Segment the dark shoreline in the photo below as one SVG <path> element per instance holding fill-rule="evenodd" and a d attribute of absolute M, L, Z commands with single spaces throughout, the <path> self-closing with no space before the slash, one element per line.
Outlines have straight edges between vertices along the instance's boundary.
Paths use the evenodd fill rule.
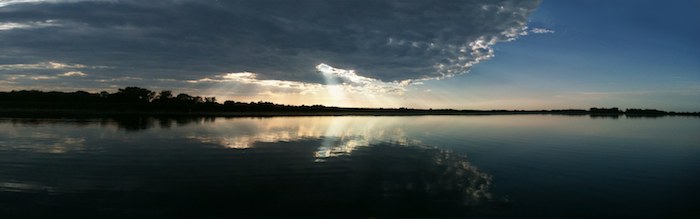
<path fill-rule="evenodd" d="M 93 110 L 89 109 L 85 110 L 69 109 L 32 109 L 17 108 L 13 109 L 0 109 L 0 117 L 24 117 L 35 118 L 39 117 L 54 118 L 61 117 L 76 118 L 95 117 L 99 118 L 104 117 L 123 117 L 121 116 L 136 117 L 259 117 L 314 116 L 448 116 L 452 115 L 475 116 L 500 115 L 549 115 L 572 116 L 589 116 L 593 118 L 601 117 L 618 118 L 623 116 L 629 118 L 651 118 L 671 116 L 688 117 L 700 117 L 700 113 L 677 113 L 671 112 L 646 114 L 640 113 L 593 113 L 586 111 L 546 110 L 529 111 L 525 110 L 427 110 L 375 109 L 352 109 L 340 108 L 336 110 L 320 111 L 194 111 L 190 112 L 174 111 L 127 110 L 118 111 L 104 110 Z"/>
<path fill-rule="evenodd" d="M 90 93 L 83 91 L 78 91 L 70 93 L 53 91 L 49 92 L 31 90 L 0 92 L 0 117 L 104 117 L 127 116 L 186 117 L 259 117 L 286 116 L 411 116 L 434 115 L 553 115 L 603 117 L 617 118 L 621 116 L 632 118 L 648 118 L 672 116 L 700 117 L 700 112 L 681 112 L 665 111 L 654 109 L 627 109 L 623 110 L 616 107 L 610 108 L 533 110 L 472 110 L 438 109 L 388 108 L 371 108 L 341 107 L 317 105 L 287 105 L 261 101 L 248 103 L 227 100 L 221 104 L 213 97 L 192 96 L 184 93 L 173 95 L 171 91 L 164 90 L 158 93 L 140 87 L 127 87 L 115 93 L 109 93 L 105 91 L 98 93 Z"/>

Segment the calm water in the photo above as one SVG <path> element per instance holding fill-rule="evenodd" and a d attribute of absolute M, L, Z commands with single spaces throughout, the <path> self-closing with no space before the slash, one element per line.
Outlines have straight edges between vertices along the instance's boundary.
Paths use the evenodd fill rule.
<path fill-rule="evenodd" d="M 538 217 L 700 217 L 700 119 L 680 117 L 648 118 L 602 118 L 532 115 L 511 116 L 329 117 L 219 118 L 191 118 L 169 119 L 138 118 L 73 120 L 67 119 L 0 119 L 0 218 L 39 217 L 136 217 L 323 216 Z"/>

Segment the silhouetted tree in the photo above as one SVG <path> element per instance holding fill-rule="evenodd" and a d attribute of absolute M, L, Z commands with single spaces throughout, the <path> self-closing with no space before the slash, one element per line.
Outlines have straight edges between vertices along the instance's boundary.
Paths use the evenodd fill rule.
<path fill-rule="evenodd" d="M 593 107 L 595 108 L 590 108 L 589 111 L 590 113 L 599 114 L 620 114 L 623 112 L 619 110 L 620 109 L 616 107 L 610 108 L 597 108 Z"/>
<path fill-rule="evenodd" d="M 197 96 L 193 98 L 194 102 L 197 103 L 204 103 L 204 99 L 200 96 Z"/>
<path fill-rule="evenodd" d="M 168 100 L 173 98 L 173 95 L 171 91 L 167 90 L 162 90 L 158 95 L 158 99 L 163 100 Z"/>
<path fill-rule="evenodd" d="M 156 94 L 154 92 L 147 89 L 136 87 L 127 87 L 123 89 L 119 89 L 117 93 L 113 94 L 114 99 L 118 101 L 130 102 L 147 103 L 153 100 Z"/>
<path fill-rule="evenodd" d="M 205 102 L 208 103 L 216 103 L 216 98 L 214 97 L 205 97 Z"/>
<path fill-rule="evenodd" d="M 176 96 L 176 99 L 181 102 L 189 102 L 193 100 L 193 97 L 187 94 L 181 93 Z"/>

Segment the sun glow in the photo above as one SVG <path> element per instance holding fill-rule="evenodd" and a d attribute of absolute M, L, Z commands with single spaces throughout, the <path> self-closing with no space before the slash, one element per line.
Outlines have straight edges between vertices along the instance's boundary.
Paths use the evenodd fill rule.
<path fill-rule="evenodd" d="M 403 81 L 385 82 L 377 79 L 359 75 L 353 70 L 336 68 L 326 64 L 322 63 L 315 66 L 316 71 L 325 79 L 322 83 L 317 83 L 285 80 L 267 79 L 259 78 L 261 74 L 253 72 L 241 72 L 227 73 L 185 82 L 191 86 L 195 86 L 201 89 L 206 88 L 207 92 L 200 94 L 207 96 L 217 96 L 218 100 L 253 101 L 269 101 L 282 104 L 305 105 L 319 104 L 328 106 L 349 107 L 398 107 L 405 106 L 405 93 L 410 86 L 422 84 L 422 82 Z"/>
<path fill-rule="evenodd" d="M 322 75 L 325 81 L 325 89 L 328 96 L 333 105 L 338 106 L 348 102 L 346 95 L 347 95 L 344 88 L 338 79 L 338 78 L 333 75 L 336 72 L 334 68 L 323 63 L 316 66 L 316 68 Z"/>

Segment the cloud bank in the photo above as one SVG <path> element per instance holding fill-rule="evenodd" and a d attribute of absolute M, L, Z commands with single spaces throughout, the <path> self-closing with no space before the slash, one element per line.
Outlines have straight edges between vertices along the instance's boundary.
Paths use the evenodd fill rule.
<path fill-rule="evenodd" d="M 322 85 L 342 85 L 346 90 L 367 91 L 383 93 L 400 93 L 406 86 L 426 80 L 441 79 L 468 72 L 472 66 L 495 55 L 492 46 L 500 42 L 511 41 L 527 33 L 527 17 L 538 7 L 539 1 L 502 0 L 498 1 L 465 1 L 371 0 L 337 1 L 304 0 L 296 1 L 266 0 L 197 1 L 193 0 L 140 1 L 130 0 L 95 1 L 83 0 L 10 0 L 0 2 L 0 72 L 6 80 L 11 75 L 60 80 L 73 80 L 62 84 L 76 83 L 77 87 L 85 87 L 90 82 L 114 82 L 120 79 L 159 79 L 163 87 L 168 87 L 166 81 L 179 82 L 169 84 L 174 87 L 193 82 L 208 83 L 235 83 L 311 87 Z M 549 33 L 547 29 L 532 29 L 531 33 Z M 82 80 L 69 79 L 78 77 Z"/>

